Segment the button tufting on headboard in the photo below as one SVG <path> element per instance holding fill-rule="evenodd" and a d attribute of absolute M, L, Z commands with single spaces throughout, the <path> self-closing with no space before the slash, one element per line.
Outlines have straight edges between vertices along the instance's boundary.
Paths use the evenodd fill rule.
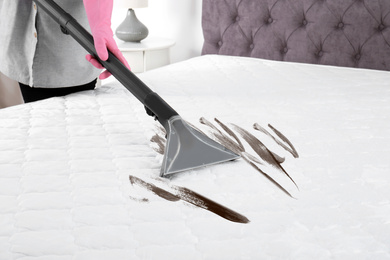
<path fill-rule="evenodd" d="M 380 32 L 384 30 L 385 28 L 385 24 L 384 26 L 381 22 L 381 24 L 379 24 L 378 28 L 378 32 L 379 30 Z"/>
<path fill-rule="evenodd" d="M 246 0 L 203 0 L 203 9 L 202 24 L 204 35 L 204 42 L 202 54 L 216 54 L 254 57 L 274 60 L 298 62 L 386 70 L 390 70 L 390 30 L 386 29 L 390 22 L 390 0 Z"/>
<path fill-rule="evenodd" d="M 355 55 L 355 58 L 357 61 L 360 60 L 361 56 L 359 53 Z"/>

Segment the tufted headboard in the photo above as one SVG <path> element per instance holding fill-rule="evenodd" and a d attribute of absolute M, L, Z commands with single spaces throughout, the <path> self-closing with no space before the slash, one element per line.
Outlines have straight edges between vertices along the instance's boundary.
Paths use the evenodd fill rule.
<path fill-rule="evenodd" d="M 204 37 L 204 42 L 202 54 L 217 54 L 263 58 L 273 60 L 297 62 L 385 70 L 390 70 L 390 0 L 203 0 L 202 24 Z"/>

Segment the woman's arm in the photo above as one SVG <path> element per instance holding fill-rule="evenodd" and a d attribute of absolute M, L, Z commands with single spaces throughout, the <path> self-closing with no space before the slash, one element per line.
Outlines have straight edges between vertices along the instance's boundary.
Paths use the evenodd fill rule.
<path fill-rule="evenodd" d="M 104 61 L 108 59 L 108 55 L 107 48 L 125 65 L 130 69 L 130 67 L 127 62 L 123 55 L 119 49 L 115 41 L 113 36 L 113 32 L 111 28 L 111 21 L 113 6 L 113 0 L 83 0 L 91 30 L 94 39 L 94 43 L 96 51 L 100 59 Z M 96 67 L 103 70 L 103 67 L 92 55 L 88 54 L 85 58 L 89 61 Z M 99 77 L 100 79 L 104 79 L 112 75 L 108 71 L 104 71 Z"/>

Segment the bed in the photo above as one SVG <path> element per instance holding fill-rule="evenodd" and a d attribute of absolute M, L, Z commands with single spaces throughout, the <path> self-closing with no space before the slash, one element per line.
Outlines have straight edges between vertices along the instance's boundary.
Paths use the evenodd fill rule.
<path fill-rule="evenodd" d="M 390 4 L 386 1 L 340 1 L 320 0 L 273 1 L 203 0 L 203 25 L 205 40 L 202 56 L 140 74 L 140 78 L 180 113 L 183 118 L 207 135 L 241 153 L 239 160 L 184 172 L 167 178 L 159 178 L 165 142 L 164 133 L 159 124 L 146 114 L 143 105 L 115 80 L 97 89 L 0 110 L 0 259 L 309 259 L 390 259 L 390 120 L 389 28 Z"/>

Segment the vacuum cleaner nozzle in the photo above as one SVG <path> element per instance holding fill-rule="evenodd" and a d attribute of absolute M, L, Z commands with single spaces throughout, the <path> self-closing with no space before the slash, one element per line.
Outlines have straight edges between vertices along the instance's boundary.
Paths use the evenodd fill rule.
<path fill-rule="evenodd" d="M 167 133 L 167 143 L 165 150 L 160 176 L 164 176 L 179 172 L 228 161 L 240 158 L 240 156 L 218 143 L 204 135 L 188 125 L 178 114 L 168 120 Z"/>

